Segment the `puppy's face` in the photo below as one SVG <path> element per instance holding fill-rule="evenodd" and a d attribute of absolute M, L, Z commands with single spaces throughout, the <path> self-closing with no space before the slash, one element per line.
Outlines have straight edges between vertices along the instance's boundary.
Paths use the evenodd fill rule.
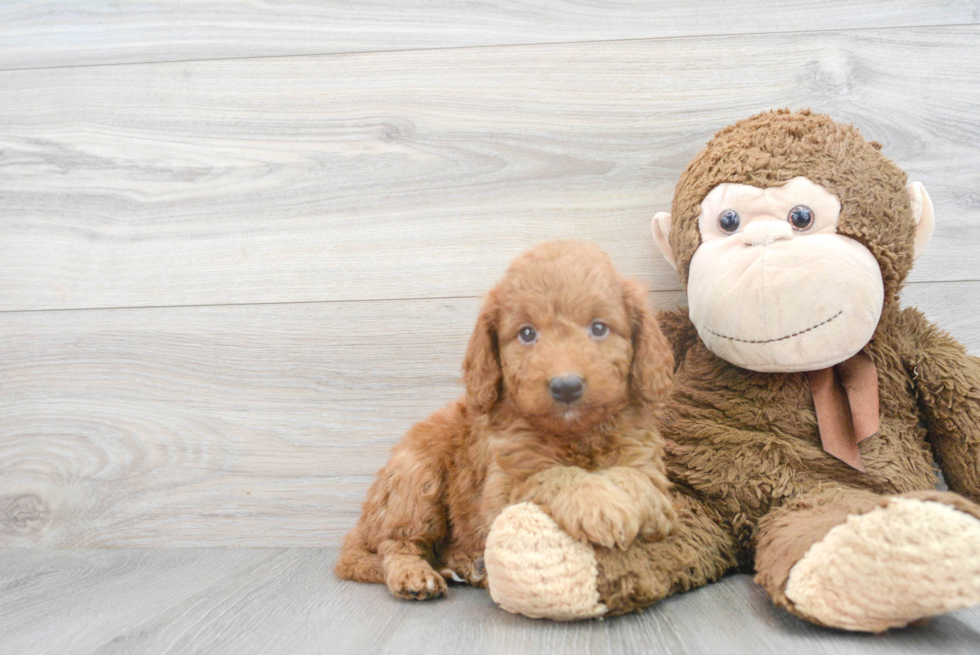
<path fill-rule="evenodd" d="M 637 284 L 621 279 L 599 248 L 573 242 L 556 242 L 541 245 L 517 259 L 488 298 L 470 349 L 466 364 L 468 395 L 472 396 L 474 342 L 483 342 L 483 330 L 488 331 L 497 379 L 494 401 L 501 394 L 511 400 L 519 412 L 541 427 L 555 432 L 585 430 L 629 402 L 633 394 L 660 396 L 666 389 L 672 367 L 670 350 L 646 306 L 646 297 Z M 637 362 L 639 356 L 649 361 Z"/>
<path fill-rule="evenodd" d="M 627 401 L 630 365 L 633 357 L 630 324 L 617 279 L 604 267 L 595 267 L 593 262 L 580 262 L 584 267 L 560 260 L 538 262 L 514 271 L 505 281 L 500 298 L 498 341 L 504 391 L 524 415 L 548 428 L 575 427 L 592 424 Z"/>

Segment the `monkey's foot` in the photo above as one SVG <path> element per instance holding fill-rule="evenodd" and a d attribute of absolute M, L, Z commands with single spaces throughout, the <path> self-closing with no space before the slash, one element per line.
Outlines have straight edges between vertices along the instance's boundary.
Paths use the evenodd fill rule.
<path fill-rule="evenodd" d="M 499 606 L 509 612 L 535 618 L 570 620 L 592 618 L 604 615 L 608 609 L 600 601 L 598 587 L 598 568 L 593 548 L 575 540 L 559 528 L 555 521 L 535 504 L 527 502 L 506 507 L 494 522 L 487 539 L 484 557 L 490 595 Z"/>
<path fill-rule="evenodd" d="M 815 543 L 791 569 L 785 592 L 799 614 L 827 626 L 854 631 L 879 632 L 980 603 L 980 520 L 942 503 L 905 498 L 891 498 L 888 503 L 865 514 L 849 516 L 846 522 L 831 529 L 821 541 Z"/>

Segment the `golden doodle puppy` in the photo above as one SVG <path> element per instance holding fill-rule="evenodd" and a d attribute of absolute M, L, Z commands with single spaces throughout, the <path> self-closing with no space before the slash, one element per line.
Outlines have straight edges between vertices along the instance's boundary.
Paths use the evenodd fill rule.
<path fill-rule="evenodd" d="M 387 584 L 392 594 L 405 599 L 432 599 L 446 591 L 445 577 L 484 587 L 483 551 L 491 523 L 507 505 L 528 501 L 536 503 L 573 538 L 608 548 L 624 548 L 637 538 L 653 540 L 669 534 L 676 516 L 667 494 L 669 486 L 662 461 L 663 443 L 656 429 L 656 409 L 668 392 L 673 368 L 673 354 L 648 306 L 646 294 L 638 283 L 622 278 L 599 247 L 579 242 L 561 241 L 541 244 L 517 258 L 486 298 L 468 346 L 463 367 L 466 395 L 413 427 L 395 448 L 370 489 L 359 523 L 346 538 L 335 572 L 342 578 Z"/>

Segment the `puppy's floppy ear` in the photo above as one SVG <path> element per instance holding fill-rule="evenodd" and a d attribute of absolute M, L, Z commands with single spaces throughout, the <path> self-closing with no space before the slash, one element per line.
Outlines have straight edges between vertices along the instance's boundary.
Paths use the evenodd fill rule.
<path fill-rule="evenodd" d="M 469 342 L 463 365 L 463 379 L 466 389 L 467 405 L 481 413 L 487 412 L 499 398 L 502 379 L 502 372 L 499 358 L 497 328 L 499 309 L 496 289 L 487 295 Z"/>
<path fill-rule="evenodd" d="M 632 333 L 633 353 L 630 376 L 630 389 L 633 397 L 643 402 L 659 404 L 670 390 L 674 365 L 672 348 L 664 336 L 649 306 L 646 292 L 640 284 L 632 280 L 623 279 L 622 284 L 624 301 L 629 315 Z"/>

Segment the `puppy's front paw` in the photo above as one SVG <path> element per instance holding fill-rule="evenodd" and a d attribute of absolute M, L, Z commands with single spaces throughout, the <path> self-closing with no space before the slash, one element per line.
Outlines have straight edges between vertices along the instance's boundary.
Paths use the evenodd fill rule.
<path fill-rule="evenodd" d="M 425 600 L 439 597 L 447 591 L 447 585 L 444 579 L 433 569 L 429 563 L 419 557 L 406 555 L 394 557 L 386 563 L 386 583 L 392 594 L 402 599 L 417 600 Z"/>
<path fill-rule="evenodd" d="M 666 478 L 661 478 L 658 485 L 651 476 L 634 468 L 619 466 L 598 472 L 598 474 L 612 482 L 630 498 L 640 517 L 640 534 L 645 541 L 651 542 L 660 540 L 670 534 L 677 519 L 676 511 L 666 490 L 669 485 Z"/>
<path fill-rule="evenodd" d="M 638 513 L 631 508 L 621 505 L 606 507 L 590 507 L 578 518 L 577 526 L 570 531 L 573 537 L 609 548 L 617 547 L 624 550 L 635 540 L 640 528 L 640 518 Z"/>
<path fill-rule="evenodd" d="M 657 507 L 648 512 L 646 518 L 642 524 L 640 530 L 640 534 L 643 539 L 648 542 L 659 541 L 671 533 L 676 522 L 677 518 L 676 512 L 673 507 L 668 502 Z"/>
<path fill-rule="evenodd" d="M 641 537 L 648 542 L 659 541 L 671 533 L 677 521 L 677 513 L 668 495 L 652 488 L 644 497 L 643 510 L 643 519 L 640 530 Z"/>
<path fill-rule="evenodd" d="M 475 555 L 457 555 L 451 554 L 446 558 L 445 567 L 440 570 L 440 574 L 444 579 L 477 587 L 486 587 L 486 572 L 484 559 L 481 554 Z"/>
<path fill-rule="evenodd" d="M 616 547 L 624 549 L 635 539 L 640 530 L 644 518 L 641 510 L 625 492 L 607 479 L 592 475 L 552 500 L 549 507 L 544 508 L 571 537 L 583 542 L 589 542 L 609 548 Z"/>

